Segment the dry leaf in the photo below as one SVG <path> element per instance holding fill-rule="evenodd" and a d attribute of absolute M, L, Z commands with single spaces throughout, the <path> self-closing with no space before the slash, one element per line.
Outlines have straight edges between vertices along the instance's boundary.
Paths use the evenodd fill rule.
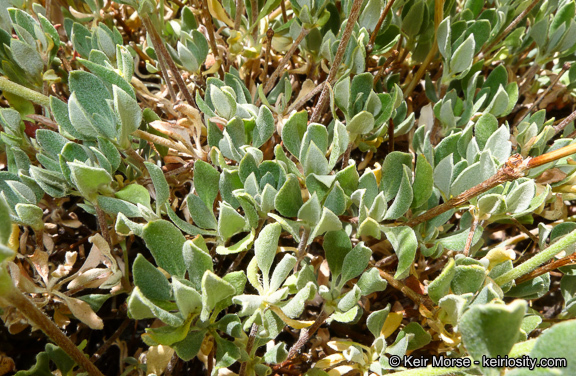
<path fill-rule="evenodd" d="M 147 356 L 146 365 L 147 363 L 147 374 L 153 373 L 157 375 L 161 375 L 163 373 L 171 359 L 174 353 L 174 350 L 168 346 L 159 345 L 157 346 L 151 346 L 148 351 Z"/>
<path fill-rule="evenodd" d="M 102 320 L 96 314 L 91 308 L 89 304 L 81 300 L 74 298 L 68 297 L 62 294 L 58 293 L 56 295 L 64 300 L 74 317 L 84 323 L 92 329 L 103 329 L 104 325 Z"/>

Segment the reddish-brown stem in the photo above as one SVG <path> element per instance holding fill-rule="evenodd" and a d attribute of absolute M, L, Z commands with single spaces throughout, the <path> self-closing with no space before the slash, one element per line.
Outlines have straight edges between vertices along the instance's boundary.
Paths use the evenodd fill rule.
<path fill-rule="evenodd" d="M 216 43 L 215 31 L 212 18 L 208 10 L 208 5 L 206 0 L 201 0 L 202 8 L 202 12 L 205 20 L 206 28 L 208 32 L 210 48 L 214 57 L 218 62 L 218 63 L 222 64 L 223 60 L 219 50 Z M 224 73 L 221 65 L 219 69 L 220 78 L 223 79 Z"/>
<path fill-rule="evenodd" d="M 315 333 L 330 315 L 323 309 L 322 309 L 319 315 L 316 319 L 314 323 L 307 329 L 302 329 L 306 332 L 303 332 L 297 342 L 291 348 L 285 361 L 278 365 L 273 368 L 276 370 L 278 370 L 286 366 L 291 360 L 309 340 Z"/>
<path fill-rule="evenodd" d="M 576 111 L 574 111 L 567 117 L 561 121 L 558 125 L 554 126 L 554 130 L 556 134 L 560 133 L 568 124 L 576 119 Z"/>
<path fill-rule="evenodd" d="M 284 68 L 286 64 L 295 52 L 299 45 L 302 41 L 308 34 L 310 30 L 304 27 L 302 27 L 301 31 L 289 50 L 281 60 L 273 73 L 267 81 L 263 89 L 264 94 L 266 94 L 271 90 Z M 260 100 L 256 103 L 259 104 Z"/>
<path fill-rule="evenodd" d="M 354 0 L 349 17 L 346 24 L 341 41 L 340 42 L 331 68 L 325 82 L 328 83 L 324 87 L 320 96 L 319 100 L 311 117 L 309 122 L 318 122 L 328 102 L 329 96 L 328 89 L 328 85 L 330 85 L 335 78 L 343 58 L 346 48 L 351 36 L 352 32 L 360 13 L 360 10 L 363 0 Z"/>
<path fill-rule="evenodd" d="M 464 256 L 468 257 L 470 252 L 470 248 L 471 248 L 474 236 L 475 233 L 479 222 L 477 218 L 474 217 L 468 236 L 463 253 L 465 255 Z"/>
<path fill-rule="evenodd" d="M 526 16 L 541 0 L 533 0 L 531 4 L 514 19 L 503 32 L 498 34 L 498 35 L 494 41 L 490 43 L 487 47 L 483 48 L 481 52 L 478 57 L 478 60 L 482 59 L 485 53 L 489 52 L 509 34 Z"/>
<path fill-rule="evenodd" d="M 389 0 L 378 21 L 372 33 L 369 41 L 369 45 L 373 45 L 380 29 L 386 17 L 395 1 L 396 0 Z"/>
<path fill-rule="evenodd" d="M 156 52 L 159 56 L 159 61 L 162 65 L 162 60 L 166 63 L 179 88 L 185 99 L 190 105 L 194 106 L 195 103 L 192 96 L 182 78 L 179 71 L 166 48 L 160 36 L 150 18 L 147 14 L 141 17 L 144 25 L 150 36 Z M 168 77 L 164 77 L 166 78 L 168 86 L 170 81 Z"/>
<path fill-rule="evenodd" d="M 103 238 L 107 241 L 110 246 L 111 250 L 113 248 L 108 228 L 108 224 L 106 219 L 106 215 L 103 210 L 102 210 L 98 204 L 94 204 L 94 208 L 95 208 L 99 225 Z"/>
<path fill-rule="evenodd" d="M 271 53 L 272 47 L 272 39 L 274 36 L 274 30 L 271 28 L 269 28 L 266 34 L 267 36 L 267 45 L 265 55 L 264 65 L 264 69 L 265 79 L 269 78 L 268 77 L 268 71 Z"/>
<path fill-rule="evenodd" d="M 244 0 L 236 0 L 236 11 L 234 25 L 234 30 L 239 31 L 241 23 L 242 15 L 244 12 Z"/>
<path fill-rule="evenodd" d="M 391 275 L 382 270 L 379 270 L 380 276 L 384 279 L 394 288 L 402 292 L 416 304 L 420 306 L 422 305 L 427 308 L 431 310 L 433 307 L 433 302 L 424 296 L 417 293 L 399 280 L 396 279 Z"/>
<path fill-rule="evenodd" d="M 549 263 L 549 264 L 542 266 L 527 274 L 526 274 L 519 278 L 515 280 L 515 284 L 518 285 L 524 282 L 531 280 L 561 267 L 566 266 L 572 264 L 576 262 L 576 254 L 572 254 L 565 257 L 555 261 Z"/>
<path fill-rule="evenodd" d="M 76 346 L 41 310 L 28 298 L 14 286 L 7 294 L 2 297 L 18 309 L 21 313 L 37 326 L 57 345 L 61 348 L 79 365 L 91 376 L 104 376 L 99 370 Z"/>
<path fill-rule="evenodd" d="M 90 361 L 95 363 L 99 359 L 124 331 L 128 327 L 132 321 L 127 317 L 121 324 L 111 337 L 107 339 L 105 343 L 90 357 Z"/>
<path fill-rule="evenodd" d="M 449 210 L 462 205 L 471 199 L 505 182 L 515 180 L 523 176 L 526 170 L 540 166 L 571 155 L 576 153 L 576 144 L 572 144 L 536 157 L 524 160 L 518 155 L 512 155 L 509 159 L 497 172 L 497 173 L 485 181 L 471 188 L 457 196 L 441 204 L 410 220 L 403 225 L 413 227 L 419 224 L 427 221 Z"/>

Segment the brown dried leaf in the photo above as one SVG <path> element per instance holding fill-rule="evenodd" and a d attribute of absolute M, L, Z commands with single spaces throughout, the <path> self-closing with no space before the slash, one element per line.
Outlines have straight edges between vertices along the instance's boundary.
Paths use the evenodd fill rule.
<path fill-rule="evenodd" d="M 49 275 L 49 269 L 48 260 L 49 256 L 47 252 L 37 249 L 32 256 L 28 256 L 37 272 L 40 276 L 46 285 L 48 285 Z"/>
<path fill-rule="evenodd" d="M 553 168 L 543 172 L 541 175 L 536 178 L 536 183 L 541 184 L 550 184 L 555 183 L 561 181 L 566 178 L 567 174 L 558 168 Z"/>
<path fill-rule="evenodd" d="M 168 346 L 159 345 L 157 346 L 151 346 L 148 351 L 147 356 L 147 373 L 153 373 L 157 375 L 161 375 L 164 371 L 168 365 L 174 353 L 174 350 Z"/>
<path fill-rule="evenodd" d="M 94 312 L 91 308 L 89 304 L 81 300 L 74 298 L 68 297 L 62 294 L 56 294 L 63 299 L 70 310 L 75 317 L 88 326 L 92 329 L 103 329 L 104 324 L 102 320 Z"/>

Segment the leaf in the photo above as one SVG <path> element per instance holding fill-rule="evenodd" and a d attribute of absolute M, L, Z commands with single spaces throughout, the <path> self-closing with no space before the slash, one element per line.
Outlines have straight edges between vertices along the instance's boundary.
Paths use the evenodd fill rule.
<path fill-rule="evenodd" d="M 197 160 L 194 165 L 194 187 L 198 195 L 204 202 L 208 208 L 211 208 L 218 193 L 220 177 L 220 173 L 213 167 L 209 164 L 201 160 Z"/>
<path fill-rule="evenodd" d="M 75 317 L 92 329 L 100 330 L 104 328 L 104 324 L 101 318 L 97 316 L 87 303 L 79 299 L 68 297 L 60 293 L 59 297 L 63 298 L 67 306 Z"/>
<path fill-rule="evenodd" d="M 191 360 L 196 356 L 200 349 L 203 341 L 206 334 L 206 330 L 201 330 L 199 331 L 192 331 L 188 333 L 185 339 L 179 342 L 175 343 L 171 346 L 179 357 L 186 362 Z"/>
<path fill-rule="evenodd" d="M 12 231 L 12 224 L 10 218 L 10 210 L 4 198 L 0 194 L 0 245 L 8 244 Z M 1 254 L 0 259 L 0 264 L 3 260 L 4 254 Z"/>
<path fill-rule="evenodd" d="M 497 118 L 493 115 L 489 113 L 484 113 L 477 121 L 474 128 L 474 131 L 479 148 L 483 150 L 485 146 L 487 141 L 490 137 L 498 128 L 498 122 Z"/>
<path fill-rule="evenodd" d="M 278 192 L 275 198 L 275 208 L 280 214 L 286 217 L 295 217 L 298 215 L 298 211 L 303 204 L 303 200 L 301 194 L 299 180 L 294 174 L 288 174 L 285 182 Z"/>
<path fill-rule="evenodd" d="M 450 72 L 453 74 L 460 73 L 468 70 L 472 65 L 474 53 L 475 45 L 474 36 L 470 35 L 455 51 L 451 58 L 450 65 Z"/>
<path fill-rule="evenodd" d="M 382 165 L 382 176 L 381 183 L 382 187 L 381 189 L 384 193 L 387 201 L 392 200 L 398 193 L 403 177 L 403 170 L 397 167 L 404 165 L 411 168 L 412 166 L 412 158 L 411 154 L 395 151 L 387 155 Z"/>
<path fill-rule="evenodd" d="M 183 277 L 186 270 L 182 253 L 183 246 L 186 240 L 178 228 L 169 222 L 164 220 L 159 220 L 148 223 L 144 226 L 142 235 L 147 247 L 153 255 L 157 265 L 172 275 L 179 277 Z"/>
<path fill-rule="evenodd" d="M 271 111 L 265 106 L 261 106 L 259 110 L 258 115 L 256 118 L 256 125 L 252 131 L 252 143 L 254 147 L 258 148 L 260 147 L 271 138 L 274 133 L 275 129 L 275 123 L 274 118 Z"/>
<path fill-rule="evenodd" d="M 386 213 L 383 219 L 396 219 L 400 217 L 406 213 L 410 207 L 412 203 L 413 197 L 413 193 L 410 181 L 411 170 L 404 164 L 403 169 L 404 174 L 403 174 L 400 186 L 396 197 Z"/>
<path fill-rule="evenodd" d="M 116 197 L 122 200 L 130 202 L 134 204 L 140 204 L 149 208 L 150 208 L 150 196 L 148 190 L 144 186 L 137 184 L 130 184 L 115 193 Z"/>
<path fill-rule="evenodd" d="M 421 348 L 425 346 L 431 342 L 431 335 L 423 329 L 419 323 L 415 322 L 412 322 L 406 325 L 402 331 L 408 334 L 413 334 L 413 337 L 408 341 L 408 345 L 407 349 L 408 351 L 415 350 Z"/>
<path fill-rule="evenodd" d="M 228 204 L 221 201 L 220 204 L 220 211 L 218 219 L 218 232 L 221 238 L 226 240 L 244 229 L 246 223 L 245 219 Z"/>
<path fill-rule="evenodd" d="M 125 148 L 131 147 L 131 142 L 129 137 L 134 131 L 138 129 L 142 120 L 142 113 L 138 104 L 134 98 L 133 98 L 123 90 L 114 85 L 113 86 L 114 108 L 120 120 L 121 127 L 118 136 L 120 144 Z"/>
<path fill-rule="evenodd" d="M 202 306 L 202 298 L 200 294 L 193 288 L 189 286 L 185 283 L 180 282 L 177 278 L 172 278 L 172 286 L 174 298 L 178 306 L 180 312 L 186 319 L 191 314 L 196 314 L 200 313 Z"/>
<path fill-rule="evenodd" d="M 201 282 L 206 270 L 213 271 L 213 264 L 212 259 L 207 250 L 203 249 L 202 244 L 206 247 L 202 237 L 198 237 L 191 241 L 186 241 L 183 246 L 182 251 L 184 263 L 189 275 L 189 279 L 192 283 L 193 287 L 199 292 L 201 289 Z"/>
<path fill-rule="evenodd" d="M 375 338 L 378 338 L 381 334 L 384 324 L 389 313 L 391 308 L 390 303 L 384 309 L 377 311 L 372 312 L 368 317 L 366 321 L 366 325 Z"/>
<path fill-rule="evenodd" d="M 363 297 L 374 292 L 383 291 L 387 288 L 387 282 L 383 279 L 380 276 L 378 269 L 374 268 L 371 269 L 363 273 L 358 282 L 357 286 L 361 289 Z"/>
<path fill-rule="evenodd" d="M 351 279 L 356 277 L 362 273 L 366 268 L 372 255 L 372 251 L 365 246 L 363 242 L 360 243 L 349 252 L 348 252 L 344 258 L 342 269 L 342 277 L 339 285 L 342 286 Z"/>
<path fill-rule="evenodd" d="M 329 167 L 328 162 L 325 157 L 323 152 L 318 148 L 314 142 L 311 142 L 307 152 L 304 164 L 304 174 L 308 175 L 313 173 L 319 175 L 326 175 L 330 171 Z"/>
<path fill-rule="evenodd" d="M 269 283 L 269 272 L 277 251 L 279 238 L 283 227 L 278 223 L 273 223 L 265 226 L 260 233 L 254 245 L 254 251 L 258 267 L 262 272 L 264 284 L 264 289 L 268 291 Z"/>
<path fill-rule="evenodd" d="M 365 134 L 370 132 L 374 127 L 375 122 L 373 114 L 366 111 L 362 111 L 353 117 L 346 126 L 346 130 L 352 135 L 360 135 Z"/>
<path fill-rule="evenodd" d="M 314 238 L 323 234 L 328 231 L 336 231 L 342 229 L 342 223 L 338 217 L 331 211 L 328 208 L 324 207 L 322 211 L 322 215 L 319 220 L 317 224 L 312 231 L 309 237 L 308 242 L 308 246 L 313 242 Z"/>
<path fill-rule="evenodd" d="M 10 43 L 10 47 L 14 60 L 32 79 L 37 80 L 42 74 L 44 68 L 44 64 L 42 58 L 37 50 L 26 43 L 16 39 L 11 39 Z"/>
<path fill-rule="evenodd" d="M 215 217 L 212 208 L 207 206 L 203 200 L 199 197 L 193 194 L 189 194 L 186 199 L 188 209 L 193 220 L 196 225 L 202 228 L 208 229 L 212 229 L 216 230 L 218 225 Z"/>
<path fill-rule="evenodd" d="M 75 186 L 88 201 L 95 202 L 97 197 L 97 194 L 100 188 L 111 183 L 112 182 L 112 178 L 106 170 L 96 167 L 91 167 L 83 163 L 67 162 L 67 166 L 71 169 L 71 178 Z"/>
<path fill-rule="evenodd" d="M 402 20 L 402 28 L 408 37 L 412 39 L 418 34 L 422 26 L 424 16 L 427 15 L 426 6 L 425 1 L 418 1 L 411 6 L 407 13 Z"/>
<path fill-rule="evenodd" d="M 308 111 L 302 111 L 293 114 L 284 125 L 281 132 L 282 134 L 282 141 L 284 145 L 289 152 L 296 157 L 299 157 L 302 139 L 306 131 L 308 118 Z"/>
<path fill-rule="evenodd" d="M 247 251 L 249 250 L 253 243 L 255 238 L 255 231 L 253 230 L 247 235 L 242 239 L 233 245 L 228 247 L 221 246 L 217 246 L 216 253 L 222 255 L 234 254 Z"/>
<path fill-rule="evenodd" d="M 346 256 L 352 249 L 352 244 L 349 237 L 343 229 L 338 231 L 330 231 L 325 234 L 323 244 L 326 259 L 328 263 L 333 281 L 341 274 L 344 260 Z"/>
<path fill-rule="evenodd" d="M 413 201 L 411 207 L 413 208 L 417 208 L 425 204 L 433 193 L 434 180 L 433 175 L 433 169 L 432 167 L 423 154 L 419 154 L 417 159 L 413 189 Z"/>
<path fill-rule="evenodd" d="M 138 254 L 132 266 L 132 270 L 134 281 L 134 285 L 138 287 L 144 296 L 152 300 L 169 300 L 172 296 L 172 288 L 164 274 L 152 265 L 142 254 Z"/>
<path fill-rule="evenodd" d="M 297 259 L 293 256 L 287 253 L 282 259 L 276 266 L 272 275 L 270 282 L 269 291 L 272 292 L 277 291 L 293 269 L 297 262 Z"/>
<path fill-rule="evenodd" d="M 486 270 L 482 266 L 476 265 L 457 265 L 454 270 L 455 270 L 451 284 L 451 288 L 454 293 L 458 295 L 462 295 L 468 293 L 477 293 L 482 286 L 486 277 Z"/>
<path fill-rule="evenodd" d="M 506 197 L 506 207 L 508 212 L 513 213 L 520 213 L 529 208 L 532 199 L 533 199 L 536 192 L 536 186 L 533 180 L 529 180 L 525 182 L 516 186 Z"/>
<path fill-rule="evenodd" d="M 339 158 L 343 155 L 347 148 L 349 143 L 349 137 L 345 127 L 340 121 L 336 120 L 334 127 L 334 133 L 331 152 L 330 153 L 329 163 L 328 165 L 331 170 L 336 164 Z"/>
<path fill-rule="evenodd" d="M 508 355 L 518 337 L 522 320 L 526 311 L 527 305 L 525 301 L 521 300 L 517 300 L 507 305 L 497 304 L 493 303 L 482 305 L 474 305 L 467 310 L 463 315 L 459 323 L 460 331 L 462 335 L 462 340 L 471 356 L 476 360 L 481 360 L 483 356 L 490 358 Z M 491 375 L 499 375 L 501 370 L 494 368 L 488 368 L 480 366 L 484 374 Z"/>
<path fill-rule="evenodd" d="M 216 111 L 216 113 L 225 119 L 228 120 L 232 119 L 235 115 L 237 110 L 237 104 L 233 96 L 229 92 L 225 91 L 214 85 L 210 86 L 210 97 Z"/>
<path fill-rule="evenodd" d="M 450 17 L 447 17 L 439 24 L 437 32 L 437 40 L 439 52 L 443 56 L 445 60 L 449 60 L 452 55 L 451 52 L 451 32 Z"/>
<path fill-rule="evenodd" d="M 495 157 L 500 163 L 504 163 L 508 159 L 511 154 L 511 148 L 512 146 L 509 140 L 510 136 L 510 131 L 506 126 L 502 126 L 495 132 L 494 132 L 486 142 L 485 149 L 490 150 L 493 157 Z"/>
<path fill-rule="evenodd" d="M 383 227 L 381 228 L 392 245 L 396 254 L 397 254 L 399 260 L 397 270 L 394 276 L 395 279 L 402 279 L 407 277 L 410 267 L 414 259 L 418 244 L 416 236 L 414 232 L 410 227 L 404 226 L 400 226 L 396 227 Z"/>
<path fill-rule="evenodd" d="M 200 319 L 203 321 L 207 320 L 211 312 L 216 306 L 216 304 L 235 294 L 236 290 L 232 285 L 219 277 L 208 269 L 202 279 L 202 310 Z"/>
<path fill-rule="evenodd" d="M 312 226 L 316 225 L 320 219 L 322 214 L 322 210 L 316 193 L 313 193 L 311 198 L 305 203 L 301 207 L 298 212 L 298 219 L 299 219 L 308 223 Z"/>
<path fill-rule="evenodd" d="M 163 172 L 161 168 L 154 164 L 149 162 L 144 162 L 145 165 L 150 175 L 150 177 L 153 183 L 156 195 L 156 210 L 158 214 L 162 207 L 168 200 L 170 196 L 170 190 L 167 182 Z"/>

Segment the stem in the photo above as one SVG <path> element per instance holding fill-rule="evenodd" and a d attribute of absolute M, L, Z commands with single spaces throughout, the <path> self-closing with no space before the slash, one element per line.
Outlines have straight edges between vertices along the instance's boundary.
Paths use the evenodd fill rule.
<path fill-rule="evenodd" d="M 191 105 L 195 104 L 192 96 L 183 80 L 177 67 L 171 56 L 167 50 L 160 36 L 150 18 L 148 15 L 143 15 L 141 18 L 144 25 L 150 36 L 156 52 L 158 53 L 159 61 L 162 65 L 162 58 L 163 58 L 169 69 L 186 101 Z M 167 84 L 169 84 L 169 81 L 166 76 Z"/>
<path fill-rule="evenodd" d="M 428 54 L 409 84 L 406 88 L 404 92 L 404 96 L 405 98 L 409 97 L 412 92 L 415 88 L 418 83 L 425 73 L 429 65 L 438 51 L 437 38 L 437 30 L 439 25 L 443 19 L 443 10 L 444 0 L 435 0 L 435 15 L 434 19 L 435 23 L 435 32 L 432 47 Z"/>
<path fill-rule="evenodd" d="M 536 73 L 537 73 L 541 66 L 535 63 L 523 74 L 523 80 L 522 78 L 517 82 L 522 82 L 522 83 L 519 89 L 519 94 L 523 94 L 529 87 L 532 82 L 532 79 Z"/>
<path fill-rule="evenodd" d="M 539 239 L 533 234 L 521 223 L 515 218 L 511 217 L 512 218 L 509 218 L 519 230 L 528 236 L 533 242 L 537 247 L 539 243 Z"/>
<path fill-rule="evenodd" d="M 302 40 L 307 36 L 310 31 L 304 27 L 302 27 L 301 31 L 289 50 L 279 63 L 279 64 L 273 73 L 267 81 L 263 91 L 265 95 L 271 90 L 276 81 L 280 74 L 283 70 L 286 64 L 295 52 Z"/>
<path fill-rule="evenodd" d="M 257 40 L 258 34 L 258 28 L 255 23 L 258 17 L 258 0 L 251 0 L 251 17 L 252 27 L 251 25 L 252 31 L 252 36 L 254 40 L 254 43 L 257 43 L 256 38 Z"/>
<path fill-rule="evenodd" d="M 310 233 L 310 228 L 305 227 L 302 234 L 297 250 L 297 262 L 294 267 L 294 272 L 296 272 L 298 268 L 300 262 L 304 257 L 306 253 L 306 251 L 308 240 Z"/>
<path fill-rule="evenodd" d="M 108 225 L 104 211 L 102 210 L 98 204 L 94 204 L 94 208 L 95 208 L 99 225 L 101 232 L 105 240 L 106 240 L 110 247 L 110 249 L 113 249 L 108 229 Z"/>
<path fill-rule="evenodd" d="M 244 13 L 244 0 L 236 0 L 236 10 L 234 24 L 234 30 L 239 31 L 240 31 L 240 27 L 242 18 L 242 14 Z"/>
<path fill-rule="evenodd" d="M 527 161 L 527 168 L 533 168 L 538 167 L 545 164 L 568 156 L 576 153 L 576 144 L 571 144 L 556 150 L 547 153 L 533 158 L 528 160 Z"/>
<path fill-rule="evenodd" d="M 469 256 L 469 252 L 472 245 L 473 238 L 477 228 L 478 224 L 478 220 L 475 216 L 469 232 L 465 246 L 465 248 L 463 252 L 464 256 L 468 257 Z"/>
<path fill-rule="evenodd" d="M 527 169 L 526 164 L 519 155 L 514 155 L 508 160 L 497 173 L 485 181 L 471 188 L 457 196 L 443 203 L 408 221 L 405 225 L 412 227 L 429 220 L 451 209 L 461 205 L 467 202 L 474 197 L 491 189 L 505 182 L 514 180 L 524 176 L 523 172 Z"/>
<path fill-rule="evenodd" d="M 138 154 L 130 145 L 128 148 L 124 149 L 124 150 L 129 157 L 131 157 L 139 163 L 141 167 L 143 167 L 145 161 L 143 157 Z"/>
<path fill-rule="evenodd" d="M 166 63 L 163 57 L 163 55 L 159 54 L 158 55 L 158 60 L 160 71 L 161 71 L 167 86 L 170 96 L 175 103 L 177 100 L 177 96 L 172 85 L 172 84 Z"/>
<path fill-rule="evenodd" d="M 126 318 L 121 324 L 111 337 L 107 339 L 105 343 L 100 347 L 98 349 L 90 358 L 90 362 L 95 362 L 101 358 L 101 357 L 107 350 L 116 340 L 121 335 L 131 322 L 130 318 Z"/>
<path fill-rule="evenodd" d="M 434 305 L 430 299 L 423 296 L 417 293 L 413 290 L 400 281 L 396 279 L 391 275 L 382 270 L 379 270 L 380 276 L 388 282 L 391 286 L 405 294 L 409 298 L 415 303 L 420 306 L 422 305 L 432 311 Z"/>
<path fill-rule="evenodd" d="M 256 335 L 258 331 L 258 324 L 253 323 L 251 329 L 248 340 L 246 348 L 246 352 L 248 353 L 249 357 L 251 356 L 252 348 L 254 344 Z M 246 376 L 246 370 L 248 362 L 248 361 L 244 362 L 243 362 L 240 368 L 238 376 Z"/>
<path fill-rule="evenodd" d="M 317 86 L 311 91 L 301 99 L 298 102 L 294 103 L 290 106 L 286 112 L 288 114 L 295 110 L 299 110 L 302 106 L 318 93 L 322 90 L 326 83 L 327 82 L 324 82 Z"/>
<path fill-rule="evenodd" d="M 50 102 L 49 97 L 38 92 L 13 82 L 3 77 L 0 77 L 0 90 L 5 91 L 31 101 L 37 104 L 44 106 L 49 106 Z"/>
<path fill-rule="evenodd" d="M 343 58 L 348 43 L 359 15 L 363 0 L 354 0 L 352 6 L 350 15 L 346 23 L 342 38 L 340 42 L 331 68 L 328 76 L 326 79 L 326 84 L 323 89 L 316 107 L 310 119 L 310 122 L 318 122 L 328 102 L 329 98 L 328 87 L 335 78 Z"/>
<path fill-rule="evenodd" d="M 214 28 L 212 17 L 208 10 L 208 5 L 206 0 L 201 0 L 202 7 L 202 11 L 204 16 L 208 33 L 210 46 L 213 55 L 221 64 L 223 60 L 219 50 L 217 47 Z M 222 79 L 223 79 L 224 74 L 221 66 L 219 69 L 219 73 Z"/>
<path fill-rule="evenodd" d="M 135 130 L 132 134 L 137 137 L 163 146 L 168 147 L 183 153 L 191 155 L 191 151 L 186 148 L 186 147 L 175 142 L 160 136 L 155 135 L 141 130 Z"/>
<path fill-rule="evenodd" d="M 321 312 L 313 324 L 308 328 L 304 329 L 300 337 L 296 343 L 291 348 L 285 361 L 275 367 L 273 367 L 277 370 L 282 368 L 288 364 L 289 362 L 298 352 L 309 340 L 315 333 L 330 315 L 322 308 Z"/>
<path fill-rule="evenodd" d="M 538 277 L 539 276 L 554 270 L 558 268 L 572 264 L 576 261 L 576 254 L 572 254 L 565 257 L 538 268 L 531 272 L 515 280 L 515 282 L 517 285 L 527 281 Z"/>
<path fill-rule="evenodd" d="M 538 107 L 538 106 L 548 93 L 557 83 L 564 74 L 566 71 L 570 69 L 570 63 L 565 63 L 562 69 L 555 78 L 545 90 L 539 97 L 530 107 L 527 112 L 527 115 L 521 120 L 524 120 L 534 109 Z M 556 133 L 557 133 L 564 128 L 555 127 L 555 129 Z M 569 122 L 565 124 L 567 125 Z"/>
<path fill-rule="evenodd" d="M 525 262 L 506 273 L 495 279 L 496 283 L 501 286 L 526 274 L 532 271 L 542 264 L 551 259 L 556 255 L 575 242 L 576 242 L 576 229 L 555 243 Z"/>
<path fill-rule="evenodd" d="M 373 45 L 380 29 L 386 17 L 395 1 L 396 0 L 389 0 L 378 21 L 372 33 L 369 41 L 369 45 Z"/>
<path fill-rule="evenodd" d="M 345 169 L 348 165 L 348 164 L 350 157 L 351 152 L 354 144 L 354 142 L 350 142 L 342 158 L 342 163 L 341 170 Z"/>
<path fill-rule="evenodd" d="M 288 19 L 286 10 L 286 6 L 283 0 L 281 0 L 281 9 L 283 21 L 283 23 L 287 23 L 288 21 Z"/>
<path fill-rule="evenodd" d="M 274 34 L 275 34 L 273 29 L 269 28 L 266 33 L 267 37 L 267 45 L 265 53 L 264 72 L 264 76 L 267 80 L 271 52 L 272 48 L 272 41 Z"/>
<path fill-rule="evenodd" d="M 6 300 L 13 305 L 26 317 L 37 326 L 57 345 L 61 348 L 79 365 L 91 376 L 104 376 L 98 369 L 76 346 L 43 312 L 39 310 L 37 306 L 13 285 L 9 292 L 2 296 Z"/>
<path fill-rule="evenodd" d="M 567 117 L 561 121 L 558 125 L 554 126 L 555 135 L 561 132 L 568 124 L 576 119 L 576 111 L 574 111 Z"/>
<path fill-rule="evenodd" d="M 497 38 L 491 43 L 487 47 L 483 48 L 481 52 L 478 57 L 478 60 L 482 59 L 486 53 L 492 49 L 506 37 L 525 17 L 541 0 L 533 0 L 531 4 L 515 18 L 503 32 L 498 34 Z"/>

